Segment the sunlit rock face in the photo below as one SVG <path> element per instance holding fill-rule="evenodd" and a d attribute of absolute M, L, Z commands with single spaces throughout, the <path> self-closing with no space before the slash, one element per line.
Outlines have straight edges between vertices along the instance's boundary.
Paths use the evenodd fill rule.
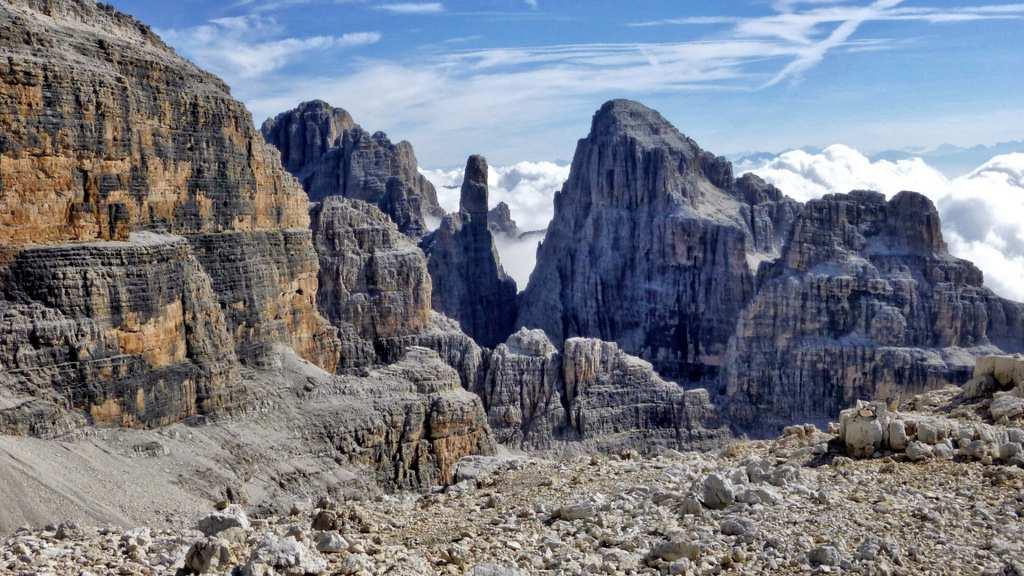
<path fill-rule="evenodd" d="M 329 196 L 341 196 L 373 203 L 392 219 L 403 233 L 416 238 L 428 232 L 427 220 L 440 218 L 444 213 L 439 205 L 434 187 L 419 171 L 413 148 L 407 141 L 392 143 L 383 132 L 370 133 L 358 126 L 347 112 L 321 101 L 303 102 L 296 108 L 266 121 L 262 127 L 264 138 L 280 150 L 284 166 L 301 181 L 311 200 L 318 202 Z"/>
<path fill-rule="evenodd" d="M 308 201 L 301 187 L 281 166 L 277 152 L 265 144 L 243 105 L 232 98 L 226 84 L 180 57 L 143 24 L 102 4 L 76 0 L 16 0 L 0 4 L 0 49 L 8 55 L 0 65 L 0 328 L 0 362 L 5 368 L 0 412 L 26 416 L 6 419 L 5 429 L 46 436 L 83 422 L 148 427 L 229 408 L 238 402 L 239 361 L 259 367 L 266 352 L 281 343 L 330 371 L 337 365 L 338 345 L 333 329 L 316 311 L 318 264 L 309 233 Z"/>
<path fill-rule="evenodd" d="M 658 113 L 635 102 L 616 100 L 605 104 L 594 117 L 590 134 L 578 144 L 569 179 L 555 198 L 555 215 L 538 253 L 537 265 L 522 297 L 517 325 L 542 329 L 557 343 L 577 335 L 617 342 L 624 351 L 651 361 L 659 372 L 671 378 L 714 383 L 739 314 L 753 296 L 758 263 L 776 258 L 799 205 L 753 176 L 734 180 L 730 163 L 700 149 L 694 141 L 681 134 Z"/>

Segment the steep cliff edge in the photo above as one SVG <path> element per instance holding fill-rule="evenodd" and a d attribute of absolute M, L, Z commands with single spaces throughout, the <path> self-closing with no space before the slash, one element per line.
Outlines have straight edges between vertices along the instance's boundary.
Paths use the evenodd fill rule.
<path fill-rule="evenodd" d="M 0 432 L 54 437 L 83 423 L 84 416 L 65 412 L 67 408 L 84 410 L 90 422 L 99 425 L 148 426 L 168 424 L 196 414 L 209 414 L 229 409 L 239 402 L 242 393 L 234 347 L 208 278 L 184 238 L 140 232 L 126 242 L 116 241 L 28 248 L 18 253 L 0 272 L 0 364 L 7 379 L 0 392 L 6 399 L 0 407 Z"/>
<path fill-rule="evenodd" d="M 382 341 L 418 334 L 427 328 L 431 314 L 431 282 L 424 255 L 412 241 L 400 232 L 394 222 L 374 206 L 365 202 L 330 195 L 311 211 L 315 246 L 320 262 L 318 302 L 320 311 L 339 329 L 342 346 L 340 365 L 344 369 L 371 366 L 377 362 L 377 348 Z"/>
<path fill-rule="evenodd" d="M 232 99 L 226 84 L 178 56 L 142 23 L 103 4 L 82 0 L 17 0 L 0 4 L 0 259 L 4 346 L 0 354 L 7 400 L 3 403 L 12 430 L 43 435 L 55 434 L 81 423 L 154 426 L 227 408 L 238 402 L 239 360 L 259 367 L 268 351 L 281 342 L 330 371 L 336 366 L 339 346 L 333 329 L 316 311 L 318 265 L 308 229 L 308 202 L 299 184 L 281 167 L 277 152 L 263 141 L 242 104 Z"/>
<path fill-rule="evenodd" d="M 964 384 L 969 378 L 978 354 L 1024 351 L 1024 305 L 1001 299 L 982 285 L 982 273 L 972 263 L 950 256 L 943 241 L 938 213 L 926 196 L 903 191 L 888 202 L 880 193 L 859 191 L 810 201 L 803 208 L 782 257 L 764 270 L 759 292 L 738 320 L 736 336 L 730 347 L 725 378 L 733 423 L 753 429 L 774 429 L 796 421 L 825 421 L 857 400 L 867 398 L 892 399 L 951 384 Z"/>
<path fill-rule="evenodd" d="M 424 238 L 421 245 L 428 258 L 428 266 L 434 287 L 432 300 L 434 309 L 458 321 L 463 330 L 482 346 L 493 347 L 502 342 L 511 334 L 517 313 L 517 290 L 515 282 L 501 267 L 493 236 L 488 223 L 489 190 L 487 181 L 488 165 L 482 156 L 472 156 L 468 159 L 460 195 L 460 211 L 446 216 L 437 230 Z"/>
<path fill-rule="evenodd" d="M 301 103 L 296 109 L 282 113 L 264 123 L 261 130 L 266 140 L 280 150 L 284 166 L 301 181 L 311 200 L 320 201 L 329 196 L 342 196 L 375 204 L 397 224 L 402 232 L 417 238 L 428 232 L 427 219 L 443 217 L 433 185 L 418 172 L 417 162 L 411 145 L 407 142 L 392 143 L 382 131 L 371 134 L 357 125 L 349 114 L 322 101 Z"/>
<path fill-rule="evenodd" d="M 154 229 L 183 234 L 306 228 L 306 199 L 252 126 L 251 116 L 221 81 L 177 55 L 143 24 L 104 5 L 82 0 L 11 0 L 0 6 L 0 182 L 0 240 L 6 244 L 49 243 L 69 240 L 124 239 L 131 230 Z"/>
<path fill-rule="evenodd" d="M 660 114 L 635 102 L 616 100 L 606 103 L 594 116 L 590 134 L 578 144 L 568 181 L 556 196 L 554 217 L 538 253 L 537 265 L 521 298 L 517 325 L 543 329 L 556 344 L 576 335 L 617 342 L 624 351 L 651 361 L 659 372 L 671 378 L 714 383 L 739 314 L 754 293 L 758 263 L 777 257 L 798 205 L 753 176 L 734 180 L 730 163 L 701 150 L 696 143 L 675 130 Z"/>

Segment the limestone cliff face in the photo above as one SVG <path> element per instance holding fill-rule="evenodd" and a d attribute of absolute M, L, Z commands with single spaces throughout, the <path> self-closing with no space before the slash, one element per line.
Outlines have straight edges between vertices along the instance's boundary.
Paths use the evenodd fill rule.
<path fill-rule="evenodd" d="M 421 245 L 428 258 L 428 267 L 434 284 L 433 297 L 434 309 L 458 321 L 464 331 L 483 346 L 493 347 L 502 342 L 511 334 L 516 315 L 516 283 L 502 269 L 488 223 L 488 205 L 487 162 L 482 156 L 472 156 L 468 160 L 460 197 L 460 211 L 445 217 L 437 230 L 423 239 Z"/>
<path fill-rule="evenodd" d="M 731 435 L 704 389 L 684 390 L 675 383 L 665 381 L 655 373 L 650 363 L 624 353 L 616 344 L 593 339 L 573 338 L 566 341 L 562 353 L 557 350 L 542 331 L 523 328 L 514 334 L 490 355 L 485 376 L 474 390 L 481 396 L 496 438 L 501 442 L 518 447 L 548 449 L 559 443 L 580 443 L 588 447 L 606 450 L 633 448 L 649 450 L 659 447 L 682 449 L 701 449 L 722 445 Z"/>
<path fill-rule="evenodd" d="M 150 426 L 165 424 L 196 414 L 208 414 L 232 408 L 240 400 L 239 375 L 234 346 L 209 280 L 184 238 L 143 233 L 123 241 L 30 248 L 19 252 L 0 275 L 0 362 L 8 379 L 0 392 L 1 432 L 50 436 L 66 432 L 84 421 L 81 416 L 67 413 L 65 409 L 82 410 L 88 422 L 98 425 Z"/>
<path fill-rule="evenodd" d="M 432 350 L 414 346 L 407 349 L 395 364 L 372 371 L 364 377 L 340 376 L 332 384 L 315 388 L 308 397 L 303 415 L 309 436 L 324 441 L 350 462 L 364 465 L 374 470 L 382 483 L 393 488 L 413 489 L 452 482 L 456 462 L 464 456 L 493 453 L 495 446 L 480 399 L 462 388 L 458 373 L 449 366 Z"/>
<path fill-rule="evenodd" d="M 306 199 L 252 126 L 251 117 L 221 81 L 178 56 L 143 24 L 106 6 L 85 0 L 11 0 L 0 6 L 0 168 L 0 241 L 6 244 L 49 243 L 69 240 L 124 239 L 130 230 L 155 229 L 179 234 L 306 228 Z"/>
<path fill-rule="evenodd" d="M 423 253 L 397 227 L 388 217 L 374 206 L 362 201 L 330 196 L 312 210 L 312 223 L 315 246 L 320 262 L 318 302 L 320 309 L 331 322 L 341 330 L 342 351 L 341 364 L 343 368 L 369 366 L 376 362 L 376 347 L 381 341 L 421 333 L 427 328 L 431 313 L 431 283 Z"/>
<path fill-rule="evenodd" d="M 736 336 L 730 347 L 725 380 L 731 402 L 730 413 L 737 425 L 755 428 L 773 428 L 793 422 L 828 419 L 859 398 L 889 399 L 945 385 L 965 383 L 971 374 L 975 355 L 995 350 L 1024 351 L 1024 306 L 1001 299 L 982 285 L 982 273 L 971 263 L 950 256 L 942 237 L 937 210 L 925 196 L 905 191 L 888 201 L 878 192 L 853 192 L 846 195 L 830 195 L 805 205 L 781 258 L 764 270 L 760 289 L 737 323 Z"/>
<path fill-rule="evenodd" d="M 418 172 L 417 162 L 411 145 L 404 141 L 394 144 L 381 132 L 371 134 L 357 125 L 349 114 L 322 101 L 301 103 L 296 109 L 281 114 L 265 122 L 262 131 L 266 139 L 280 150 L 285 167 L 301 181 L 311 200 L 318 201 L 330 196 L 342 196 L 366 201 L 376 205 L 394 221 L 403 233 L 417 238 L 427 232 L 426 219 L 444 216 L 431 183 Z"/>
<path fill-rule="evenodd" d="M 798 205 L 753 176 L 734 181 L 730 163 L 703 151 L 656 112 L 634 102 L 618 100 L 605 104 L 595 115 L 589 136 L 579 142 L 568 181 L 555 198 L 555 215 L 538 253 L 537 265 L 521 298 L 518 326 L 541 328 L 557 343 L 578 335 L 616 342 L 626 352 L 647 359 L 665 376 L 712 383 L 722 365 L 727 343 L 742 309 L 754 294 L 758 263 L 777 257 Z"/>
<path fill-rule="evenodd" d="M 238 402 L 239 360 L 258 366 L 267 350 L 282 342 L 327 369 L 335 368 L 339 346 L 332 327 L 316 311 L 318 264 L 308 229 L 308 202 L 299 184 L 281 167 L 278 155 L 253 127 L 250 115 L 223 83 L 177 55 L 141 23 L 105 5 L 86 0 L 15 0 L 0 4 L 0 264 L 3 320 L 0 366 L 18 368 L 4 378 L 5 406 L 13 429 L 44 436 L 83 422 L 152 426 L 227 409 Z"/>

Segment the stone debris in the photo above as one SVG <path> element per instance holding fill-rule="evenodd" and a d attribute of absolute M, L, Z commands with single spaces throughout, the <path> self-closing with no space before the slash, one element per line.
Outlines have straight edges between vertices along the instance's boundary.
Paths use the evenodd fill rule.
<path fill-rule="evenodd" d="M 409 575 L 752 574 L 852 573 L 857 574 L 1015 574 L 1024 555 L 1024 469 L 974 457 L 965 433 L 946 427 L 940 416 L 906 410 L 880 412 L 875 404 L 856 406 L 856 417 L 904 421 L 910 439 L 903 453 L 892 452 L 883 433 L 875 458 L 847 458 L 844 438 L 809 426 L 769 441 L 738 441 L 716 452 L 663 451 L 656 456 L 471 457 L 455 467 L 462 479 L 455 487 L 423 493 L 396 493 L 367 498 L 297 502 L 283 515 L 249 513 L 248 526 L 232 526 L 211 537 L 196 530 L 125 530 L 79 526 L 52 526 L 37 530 L 22 529 L 0 542 L 0 573 L 52 575 L 75 574 L 225 574 L 233 570 L 245 575 Z M 935 449 L 953 438 L 950 457 L 911 458 L 915 450 Z M 203 518 L 237 518 L 240 511 L 233 506 Z M 938 444 L 920 441 L 914 422 L 930 422 L 925 438 Z M 988 424 L 998 437 L 1005 430 Z"/>

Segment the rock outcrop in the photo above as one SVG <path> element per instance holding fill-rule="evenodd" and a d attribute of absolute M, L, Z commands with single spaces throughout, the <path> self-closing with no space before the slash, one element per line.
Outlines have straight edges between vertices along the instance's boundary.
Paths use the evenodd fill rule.
<path fill-rule="evenodd" d="M 428 268 L 433 281 L 433 308 L 458 321 L 463 330 L 482 346 L 493 347 L 502 342 L 511 334 L 517 311 L 517 290 L 515 281 L 506 274 L 500 265 L 492 234 L 488 226 L 488 205 L 487 162 L 482 156 L 471 156 L 468 160 L 460 197 L 460 212 L 445 216 L 438 229 L 423 239 L 421 245 L 428 258 Z"/>
<path fill-rule="evenodd" d="M 733 422 L 745 427 L 775 429 L 795 421 L 824 421 L 862 397 L 883 400 L 968 381 L 978 354 L 1024 350 L 1024 306 L 1001 299 L 982 285 L 982 273 L 969 262 L 952 257 L 944 245 L 937 210 L 924 195 L 904 191 L 888 201 L 876 192 L 854 192 L 810 201 L 803 209 L 781 258 L 764 269 L 757 295 L 740 316 L 728 356 L 726 381 Z"/>
<path fill-rule="evenodd" d="M 504 235 L 512 239 L 518 239 L 521 234 L 516 222 L 511 218 L 511 211 L 508 205 L 504 202 L 499 202 L 495 207 L 489 210 L 488 215 L 488 226 L 493 235 Z"/>
<path fill-rule="evenodd" d="M 731 437 L 705 389 L 684 390 L 674 383 L 665 381 L 655 373 L 650 363 L 622 352 L 616 344 L 593 339 L 575 338 L 566 341 L 562 353 L 556 349 L 541 330 L 520 329 L 490 354 L 485 377 L 474 390 L 481 396 L 496 438 L 504 443 L 523 448 L 546 449 L 561 443 L 578 443 L 601 450 L 632 448 L 648 451 L 655 448 L 702 449 L 721 445 Z"/>
<path fill-rule="evenodd" d="M 86 420 L 94 425 L 148 426 L 167 424 L 197 414 L 209 414 L 229 409 L 239 401 L 239 374 L 234 345 L 209 279 L 183 237 L 138 232 L 130 240 L 34 247 L 22 250 L 0 272 L 0 364 L 7 379 L 0 388 L 0 433 L 52 436 L 64 433 Z M 85 414 L 68 414 L 65 409 L 79 410 Z"/>
<path fill-rule="evenodd" d="M 416 238 L 428 232 L 427 220 L 440 218 L 444 213 L 438 203 L 435 190 L 428 180 L 418 172 L 417 163 L 411 144 L 404 141 L 394 144 L 381 132 L 370 134 L 357 125 L 349 114 L 322 101 L 301 103 L 297 108 L 267 120 L 262 127 L 264 138 L 280 150 L 284 166 L 301 181 L 311 200 L 318 202 L 329 196 L 342 196 L 366 201 L 376 205 L 395 222 L 403 233 Z"/>
<path fill-rule="evenodd" d="M 178 56 L 142 23 L 103 4 L 73 0 L 13 0 L 0 7 L 0 49 L 5 55 L 0 71 L 0 187 L 0 241 L 5 244 L 50 243 L 71 240 L 124 239 L 131 230 L 156 229 L 178 234 L 306 228 L 306 199 L 253 128 L 250 115 L 223 82 Z"/>
<path fill-rule="evenodd" d="M 308 202 L 299 184 L 281 167 L 278 154 L 253 127 L 250 115 L 223 82 L 181 58 L 143 24 L 103 4 L 85 0 L 16 0 L 0 5 L 0 177 L 0 269 L 4 330 L 0 365 L 17 368 L 3 377 L 5 393 L 20 400 L 3 403 L 10 429 L 48 436 L 75 422 L 152 426 L 217 411 L 235 404 L 240 361 L 257 366 L 274 346 L 281 342 L 330 371 L 336 366 L 339 346 L 332 327 L 316 311 L 318 265 L 308 229 Z M 47 401 L 62 410 L 45 409 Z"/>
<path fill-rule="evenodd" d="M 589 136 L 579 142 L 568 181 L 556 196 L 554 217 L 538 253 L 537 265 L 522 298 L 517 325 L 543 329 L 556 344 L 576 335 L 617 342 L 625 352 L 647 359 L 665 376 L 713 384 L 740 313 L 754 293 L 758 263 L 776 258 L 799 205 L 751 175 L 734 181 L 730 163 L 701 150 L 696 143 L 675 130 L 660 114 L 632 101 L 616 100 L 605 104 L 595 115 Z"/>
<path fill-rule="evenodd" d="M 342 368 L 353 368 L 374 365 L 377 360 L 377 348 L 383 341 L 419 334 L 427 329 L 431 314 L 431 282 L 424 255 L 416 245 L 400 232 L 394 222 L 374 206 L 362 201 L 330 195 L 311 211 L 314 241 L 320 264 L 318 301 L 320 310 L 340 331 L 342 350 L 340 362 Z"/>

